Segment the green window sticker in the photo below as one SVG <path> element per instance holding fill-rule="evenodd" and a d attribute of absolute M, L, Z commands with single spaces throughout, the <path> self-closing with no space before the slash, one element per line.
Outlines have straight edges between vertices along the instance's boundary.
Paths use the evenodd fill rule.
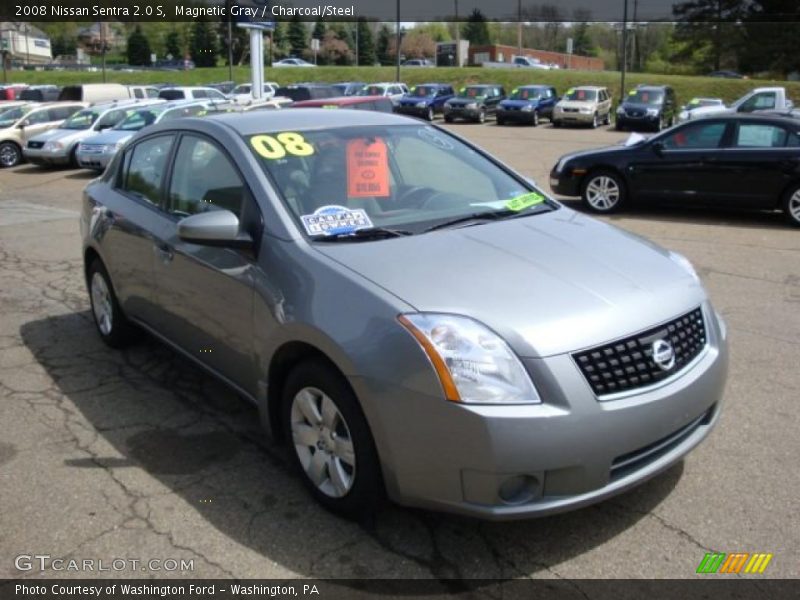
<path fill-rule="evenodd" d="M 566 93 L 568 95 L 574 94 L 575 90 L 574 88 L 569 88 Z"/>
<path fill-rule="evenodd" d="M 513 88 L 515 89 L 512 89 L 511 93 L 514 94 L 515 94 L 519 91 L 518 88 Z"/>
<path fill-rule="evenodd" d="M 461 87 L 463 88 L 460 88 L 459 93 L 463 93 L 462 94 L 466 92 L 466 88 L 465 87 Z"/>
<path fill-rule="evenodd" d="M 632 90 L 630 91 L 629 91 L 628 95 L 631 96 L 633 96 L 637 94 L 636 90 Z"/>
<path fill-rule="evenodd" d="M 696 105 L 700 104 L 700 102 L 697 98 L 693 99 L 689 102 L 689 105 Z"/>
<path fill-rule="evenodd" d="M 412 92 L 416 91 L 417 87 L 418 86 L 412 86 L 410 89 L 411 93 Z"/>
<path fill-rule="evenodd" d="M 544 202 L 545 198 L 540 194 L 533 192 L 518 196 L 506 202 L 505 207 L 509 210 L 517 212 L 538 204 Z"/>

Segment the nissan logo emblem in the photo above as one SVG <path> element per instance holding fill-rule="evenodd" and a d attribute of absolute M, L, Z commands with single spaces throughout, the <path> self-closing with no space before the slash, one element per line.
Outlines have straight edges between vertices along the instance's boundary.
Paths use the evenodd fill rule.
<path fill-rule="evenodd" d="M 675 353 L 672 345 L 668 340 L 660 339 L 653 342 L 652 347 L 652 359 L 658 367 L 665 371 L 670 370 L 675 364 Z"/>

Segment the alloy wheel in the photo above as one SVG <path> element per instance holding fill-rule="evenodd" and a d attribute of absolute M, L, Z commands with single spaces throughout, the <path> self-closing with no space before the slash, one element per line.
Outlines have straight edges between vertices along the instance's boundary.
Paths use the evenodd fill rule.
<path fill-rule="evenodd" d="M 427 120 L 429 121 L 433 121 L 434 119 L 434 111 L 432 107 L 429 107 L 427 113 Z"/>
<path fill-rule="evenodd" d="M 621 193 L 619 185 L 613 178 L 606 175 L 601 175 L 591 179 L 586 187 L 585 196 L 586 200 L 592 208 L 598 211 L 605 212 L 612 210 L 619 202 Z"/>
<path fill-rule="evenodd" d="M 97 327 L 104 336 L 110 335 L 113 328 L 113 306 L 108 286 L 103 276 L 99 273 L 95 272 L 92 277 L 91 282 L 91 304 Z"/>
<path fill-rule="evenodd" d="M 800 189 L 797 189 L 792 195 L 789 199 L 787 206 L 787 211 L 792 220 L 797 224 L 800 225 Z"/>
<path fill-rule="evenodd" d="M 539 122 L 539 116 L 538 111 L 534 111 L 533 114 L 533 124 L 534 126 L 538 126 Z"/>
<path fill-rule="evenodd" d="M 18 164 L 20 160 L 20 152 L 14 144 L 10 143 L 0 145 L 0 164 L 4 167 L 12 167 Z"/>
<path fill-rule="evenodd" d="M 304 387 L 293 397 L 290 411 L 291 427 L 293 443 L 302 468 L 309 479 L 321 493 L 333 498 L 340 498 L 346 495 L 354 485 L 356 474 L 356 462 L 353 442 L 348 424 L 336 404 L 325 392 L 313 387 Z"/>

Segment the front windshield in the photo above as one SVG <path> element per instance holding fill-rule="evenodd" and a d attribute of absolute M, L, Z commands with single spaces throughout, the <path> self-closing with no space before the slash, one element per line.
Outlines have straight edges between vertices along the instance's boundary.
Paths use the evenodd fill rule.
<path fill-rule="evenodd" d="M 472 98 L 477 98 L 482 97 L 487 95 L 489 88 L 486 86 L 469 86 L 465 88 L 461 88 L 458 95 L 461 97 Z"/>
<path fill-rule="evenodd" d="M 361 224 L 357 229 L 380 228 L 420 233 L 431 227 L 473 215 L 479 220 L 481 214 L 532 214 L 541 209 L 549 210 L 553 207 L 540 192 L 514 177 L 464 143 L 439 130 L 423 125 L 394 125 L 338 128 L 298 132 L 271 132 L 247 137 L 248 146 L 267 172 L 300 225 L 312 237 L 327 235 L 318 228 L 320 219 L 349 216 Z"/>
<path fill-rule="evenodd" d="M 382 96 L 385 91 L 385 87 L 372 85 L 370 86 L 365 86 L 359 91 L 357 95 L 362 96 Z"/>
<path fill-rule="evenodd" d="M 0 113 L 0 128 L 4 128 L 12 126 L 17 121 L 23 117 L 31 111 L 33 107 L 27 106 L 19 106 L 21 107 L 12 108 Z"/>
<path fill-rule="evenodd" d="M 539 99 L 542 94 L 542 90 L 539 88 L 519 88 L 512 91 L 510 98 L 516 100 L 532 100 Z"/>
<path fill-rule="evenodd" d="M 596 101 L 597 97 L 597 90 L 572 89 L 568 90 L 564 97 L 565 100 L 576 101 Z"/>
<path fill-rule="evenodd" d="M 645 90 L 634 90 L 628 93 L 627 101 L 631 103 L 655 105 L 660 105 L 663 101 L 663 93 L 659 91 Z"/>
<path fill-rule="evenodd" d="M 114 128 L 115 130 L 130 131 L 138 131 L 149 125 L 155 123 L 163 110 L 153 109 L 136 111 L 121 122 Z"/>
<path fill-rule="evenodd" d="M 421 85 L 415 87 L 411 89 L 411 95 L 415 97 L 428 97 L 435 96 L 439 88 L 435 86 L 429 86 Z"/>
<path fill-rule="evenodd" d="M 89 129 L 99 117 L 101 113 L 95 110 L 88 109 L 80 111 L 69 118 L 59 127 L 60 129 L 81 130 Z"/>

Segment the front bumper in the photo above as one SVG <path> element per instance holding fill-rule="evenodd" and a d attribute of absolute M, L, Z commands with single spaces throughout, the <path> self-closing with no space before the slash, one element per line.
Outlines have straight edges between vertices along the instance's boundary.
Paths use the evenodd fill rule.
<path fill-rule="evenodd" d="M 474 121 L 478 121 L 480 116 L 481 110 L 480 108 L 468 109 L 461 107 L 445 107 L 444 112 L 444 116 L 454 119 L 461 119 Z"/>
<path fill-rule="evenodd" d="M 594 112 L 587 113 L 573 112 L 555 111 L 553 114 L 553 120 L 563 123 L 591 124 L 593 120 Z"/>
<path fill-rule="evenodd" d="M 556 174 L 555 170 L 551 171 L 549 178 L 550 187 L 554 194 L 569 197 L 577 197 L 581 195 L 581 180 L 580 176 L 574 175 L 571 170 Z"/>
<path fill-rule="evenodd" d="M 616 123 L 621 126 L 632 127 L 630 128 L 641 127 L 651 128 L 656 126 L 659 122 L 660 117 L 657 114 L 656 116 L 646 115 L 639 117 L 632 116 L 625 114 L 621 114 L 617 113 L 616 118 Z"/>
<path fill-rule="evenodd" d="M 497 113 L 497 117 L 503 120 L 529 123 L 534 120 L 534 111 L 511 110 L 511 109 L 498 108 Z"/>
<path fill-rule="evenodd" d="M 79 150 L 76 154 L 76 157 L 78 164 L 81 168 L 97 170 L 104 170 L 111 161 L 113 159 L 114 153 L 103 153 L 83 152 Z"/>
<path fill-rule="evenodd" d="M 23 154 L 26 160 L 33 164 L 43 166 L 49 166 L 66 165 L 70 163 L 71 148 L 58 150 L 57 152 L 46 151 L 42 149 L 32 149 L 27 147 L 23 149 Z"/>
<path fill-rule="evenodd" d="M 360 397 L 370 399 L 365 408 L 381 459 L 389 497 L 401 504 L 499 520 L 541 516 L 586 506 L 628 490 L 672 466 L 705 438 L 719 419 L 728 361 L 724 329 L 707 303 L 704 307 L 709 343 L 702 355 L 671 381 L 618 399 L 598 401 L 569 354 L 524 361 L 543 399 L 543 404 L 510 406 L 464 405 L 398 388 L 388 389 L 376 381 L 354 378 L 353 384 Z M 502 499 L 501 486 L 509 481 L 525 481 L 529 484 L 521 495 Z"/>
<path fill-rule="evenodd" d="M 397 105 L 393 108 L 395 113 L 413 116 L 418 117 L 426 117 L 430 108 L 429 106 L 421 107 L 412 106 L 408 105 Z"/>

